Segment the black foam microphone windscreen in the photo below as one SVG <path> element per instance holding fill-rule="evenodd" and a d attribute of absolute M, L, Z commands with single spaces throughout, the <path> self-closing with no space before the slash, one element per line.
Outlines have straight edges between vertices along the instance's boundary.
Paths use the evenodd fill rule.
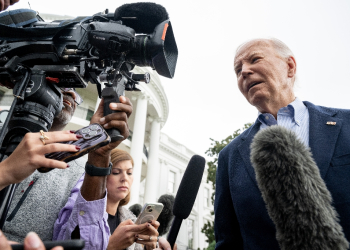
<path fill-rule="evenodd" d="M 251 147 L 251 161 L 255 170 L 257 182 L 269 214 L 276 227 L 276 238 L 282 250 L 307 250 L 311 249 L 316 250 L 345 250 L 350 246 L 345 237 L 339 221 L 337 212 L 332 206 L 332 197 L 323 180 L 320 175 L 319 169 L 313 159 L 310 150 L 298 139 L 296 134 L 292 131 L 280 126 L 272 126 L 258 132 L 254 138 Z"/>
<path fill-rule="evenodd" d="M 125 4 L 119 7 L 115 11 L 114 16 L 114 20 L 122 20 L 123 24 L 134 29 L 136 33 L 140 33 L 149 34 L 153 32 L 155 27 L 162 22 L 169 19 L 168 13 L 165 8 L 161 5 L 155 3 L 145 2 L 135 3 Z"/>
<path fill-rule="evenodd" d="M 194 155 L 191 159 L 185 171 L 178 190 L 176 195 L 174 204 L 173 209 L 174 219 L 168 235 L 167 239 L 173 249 L 180 227 L 181 227 L 182 220 L 186 219 L 190 214 L 194 204 L 201 182 L 205 166 L 205 159 L 198 155 Z"/>
<path fill-rule="evenodd" d="M 163 204 L 164 207 L 163 207 L 162 211 L 159 216 L 157 220 L 160 224 L 159 228 L 158 226 L 158 231 L 160 236 L 165 234 L 169 231 L 170 227 L 170 224 L 174 216 L 173 213 L 173 207 L 175 199 L 173 195 L 167 194 L 163 194 L 165 195 L 160 196 L 158 200 L 158 202 Z"/>

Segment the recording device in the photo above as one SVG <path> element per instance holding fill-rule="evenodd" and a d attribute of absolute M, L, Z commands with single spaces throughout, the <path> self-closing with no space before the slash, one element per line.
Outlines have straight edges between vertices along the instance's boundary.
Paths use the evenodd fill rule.
<path fill-rule="evenodd" d="M 76 131 L 75 134 L 83 136 L 75 141 L 63 142 L 61 143 L 66 144 L 75 145 L 80 147 L 80 150 L 77 152 L 53 152 L 45 155 L 46 158 L 59 160 L 61 161 L 68 162 L 81 157 L 86 154 L 110 143 L 110 137 L 104 129 L 100 124 L 95 123 L 83 128 Z M 38 169 L 38 171 L 43 172 L 47 172 L 52 170 L 52 168 L 47 168 L 43 167 Z"/>
<path fill-rule="evenodd" d="M 163 204 L 161 203 L 146 203 L 143 207 L 135 222 L 135 224 L 142 224 L 147 222 L 151 220 L 157 220 L 157 219 L 163 208 Z"/>
<path fill-rule="evenodd" d="M 251 161 L 255 170 L 257 182 L 269 214 L 276 227 L 276 238 L 282 250 L 293 250 L 320 249 L 318 250 L 348 249 L 349 245 L 345 237 L 339 221 L 337 212 L 332 206 L 332 197 L 320 175 L 319 170 L 315 162 L 309 149 L 299 140 L 294 132 L 280 126 L 271 126 L 257 133 L 251 145 Z"/>
<path fill-rule="evenodd" d="M 168 235 L 167 239 L 171 246 L 171 249 L 173 249 L 175 242 L 183 220 L 187 218 L 190 214 L 194 204 L 201 182 L 204 171 L 205 165 L 205 159 L 198 155 L 194 155 L 191 159 L 185 171 L 175 198 L 173 209 L 174 219 Z"/>
<path fill-rule="evenodd" d="M 85 88 L 88 83 L 96 84 L 99 96 L 104 98 L 104 116 L 116 111 L 109 110 L 109 103 L 114 102 L 119 102 L 119 98 L 126 91 L 140 91 L 136 86 L 141 81 L 149 84 L 150 74 L 135 74 L 130 71 L 136 66 L 153 68 L 162 76 L 170 78 L 174 76 L 178 52 L 172 26 L 165 9 L 161 5 L 150 3 L 135 3 L 124 5 L 123 16 L 138 20 L 134 27 L 124 25 L 124 18 L 117 15 L 119 8 L 114 13 L 102 12 L 89 17 L 82 17 L 67 21 L 44 22 L 33 10 L 18 10 L 6 12 L 10 18 L 2 18 L 3 23 L 0 23 L 0 85 L 12 89 L 15 97 L 4 125 L 0 135 L 1 150 L 8 156 L 12 153 L 27 132 L 49 131 L 54 118 L 62 109 L 62 94 L 59 88 Z M 13 186 L 5 189 L 0 193 L 0 200 L 11 199 L 14 190 Z M 107 130 L 112 142 L 123 139 L 119 131 L 115 129 Z M 6 215 L 10 202 L 3 202 L 7 208 L 3 210 Z M 0 229 L 2 228 L 5 216 L 1 216 Z M 146 31 L 139 24 L 148 23 Z M 21 28 L 17 28 L 21 23 L 26 23 Z M 20 19 L 13 18 L 20 14 Z M 102 82 L 105 86 L 102 92 Z M 145 12 L 150 9 L 154 11 Z M 6 137 L 4 131 L 7 131 Z"/>
<path fill-rule="evenodd" d="M 62 246 L 64 250 L 79 250 L 84 248 L 85 246 L 85 241 L 83 240 L 68 240 L 64 241 L 44 241 L 43 243 L 44 245 L 46 250 L 49 250 L 57 246 Z M 24 250 L 24 245 L 22 244 L 15 244 L 11 245 L 12 250 Z"/>

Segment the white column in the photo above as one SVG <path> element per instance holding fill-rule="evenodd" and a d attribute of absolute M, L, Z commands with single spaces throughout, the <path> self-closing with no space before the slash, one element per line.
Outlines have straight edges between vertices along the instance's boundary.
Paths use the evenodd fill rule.
<path fill-rule="evenodd" d="M 131 144 L 130 153 L 133 158 L 134 162 L 134 167 L 133 174 L 134 178 L 132 187 L 131 192 L 131 199 L 128 205 L 132 205 L 139 202 L 139 193 L 141 177 L 142 164 L 142 160 L 144 140 L 145 130 L 147 111 L 147 101 L 146 96 L 140 95 L 137 100 L 137 105 L 135 115 L 133 131 L 132 139 Z"/>
<path fill-rule="evenodd" d="M 152 122 L 150 140 L 150 148 L 148 161 L 147 168 L 145 191 L 144 201 L 147 202 L 156 202 L 158 197 L 157 196 L 157 190 L 159 186 L 159 161 L 158 157 L 159 153 L 160 128 L 160 124 L 159 120 L 151 118 L 148 119 Z"/>

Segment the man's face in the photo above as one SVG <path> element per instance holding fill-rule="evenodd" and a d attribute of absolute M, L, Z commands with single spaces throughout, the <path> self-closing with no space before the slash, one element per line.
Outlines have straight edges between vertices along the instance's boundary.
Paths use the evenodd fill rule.
<path fill-rule="evenodd" d="M 56 118 L 55 116 L 54 123 L 58 124 L 56 123 L 58 123 L 61 125 L 67 125 L 73 116 L 77 105 L 75 101 L 74 102 L 75 96 L 75 92 L 72 90 L 67 92 L 62 92 L 63 98 L 63 108 L 62 110 Z"/>
<path fill-rule="evenodd" d="M 294 58 L 285 59 L 278 54 L 268 41 L 259 40 L 257 41 L 253 41 L 240 48 L 235 57 L 234 66 L 238 82 L 238 86 L 241 92 L 251 105 L 255 106 L 260 112 L 267 112 L 272 113 L 272 110 L 278 109 L 287 105 L 294 100 L 293 85 L 292 79 L 295 73 L 295 67 L 291 72 L 291 67 L 290 63 L 295 63 Z"/>

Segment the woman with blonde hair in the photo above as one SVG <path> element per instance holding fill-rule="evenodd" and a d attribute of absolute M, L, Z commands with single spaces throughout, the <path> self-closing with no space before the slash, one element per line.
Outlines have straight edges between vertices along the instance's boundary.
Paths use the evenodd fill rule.
<path fill-rule="evenodd" d="M 157 229 L 160 224 L 156 221 L 150 221 L 140 225 L 135 225 L 136 216 L 124 206 L 130 201 L 130 192 L 133 181 L 133 160 L 128 152 L 118 149 L 111 150 L 111 161 L 113 165 L 110 175 L 107 176 L 106 187 L 106 196 L 102 199 L 91 201 L 86 201 L 82 196 L 80 190 L 84 178 L 84 174 L 72 190 L 71 196 L 66 205 L 61 211 L 55 224 L 53 240 L 61 240 L 73 238 L 77 231 L 80 238 L 85 240 L 85 249 L 103 250 L 108 249 L 115 249 L 140 250 L 144 247 L 148 250 L 156 248 L 158 234 Z"/>

